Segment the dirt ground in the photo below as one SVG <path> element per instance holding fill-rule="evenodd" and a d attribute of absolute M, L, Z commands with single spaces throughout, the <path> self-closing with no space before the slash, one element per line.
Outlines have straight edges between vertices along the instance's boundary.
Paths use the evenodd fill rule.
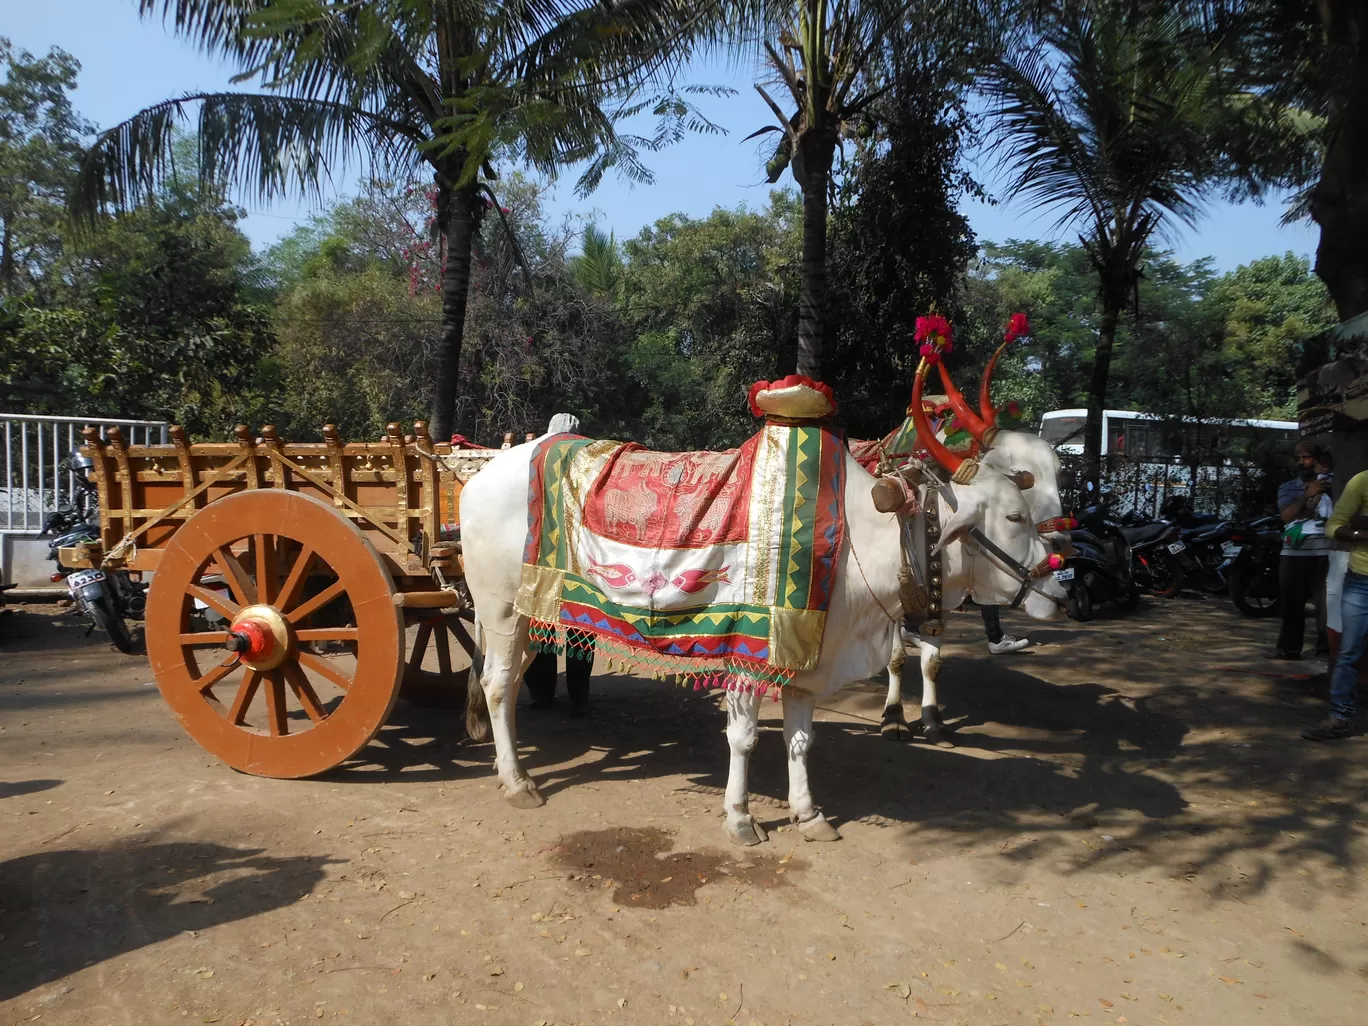
<path fill-rule="evenodd" d="M 1271 663 L 1271 623 L 1241 619 L 1224 600 L 1183 596 L 1122 619 L 1028 626 L 1037 646 L 1016 657 L 989 657 L 976 615 L 953 617 L 942 698 L 961 742 L 955 750 L 885 741 L 877 732 L 881 685 L 851 687 L 822 712 L 811 762 L 814 795 L 845 836 L 838 844 L 806 844 L 787 826 L 779 706 L 769 704 L 752 774 L 753 808 L 771 840 L 751 850 L 727 845 L 719 816 L 727 750 L 716 696 L 630 678 L 596 676 L 594 716 L 521 712 L 523 753 L 549 804 L 523 813 L 504 803 L 492 778 L 492 746 L 462 741 L 454 715 L 398 704 L 392 722 L 358 759 L 318 780 L 282 782 L 239 775 L 199 751 L 163 707 L 142 657 L 121 655 L 53 608 L 26 606 L 0 617 L 0 1024 L 401 1024 L 885 1024 L 918 1018 L 945 1023 L 1361 1024 L 1368 1014 L 1368 910 L 1362 896 L 1368 742 L 1309 745 L 1296 732 L 1325 711 L 1316 665 Z"/>

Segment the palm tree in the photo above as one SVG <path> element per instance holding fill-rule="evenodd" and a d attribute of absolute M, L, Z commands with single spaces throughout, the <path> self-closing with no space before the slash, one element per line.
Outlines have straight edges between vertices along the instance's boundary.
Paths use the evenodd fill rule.
<path fill-rule="evenodd" d="M 1221 181 L 1224 167 L 1217 121 L 1236 85 L 1220 73 L 1218 47 L 1181 13 L 1150 3 L 1119 4 L 1108 0 L 1062 0 L 1027 44 L 1007 51 L 987 68 L 979 84 L 992 102 L 995 132 L 1010 172 L 1008 190 L 1037 207 L 1060 209 L 1059 224 L 1076 228 L 1098 278 L 1099 326 L 1087 402 L 1085 461 L 1087 478 L 1096 486 L 1100 476 L 1101 425 L 1116 334 L 1123 312 L 1135 299 L 1145 247 L 1174 223 L 1195 224 L 1203 198 Z"/>
<path fill-rule="evenodd" d="M 688 128 L 712 130 L 668 77 L 689 52 L 690 39 L 708 5 L 674 0 L 513 0 L 499 4 L 469 0 L 370 0 L 363 4 L 318 0 L 140 0 L 141 13 L 171 20 L 177 33 L 239 66 L 238 80 L 258 79 L 263 91 L 188 94 L 153 105 L 100 135 L 85 159 L 73 209 L 88 216 L 108 207 L 127 207 L 150 195 L 172 171 L 171 149 L 179 124 L 196 108 L 200 172 L 207 178 L 237 182 L 266 200 L 288 194 L 318 196 L 322 182 L 358 152 L 388 168 L 429 167 L 437 194 L 437 225 L 445 245 L 442 325 L 431 430 L 440 439 L 451 433 L 455 413 L 473 244 L 487 211 L 499 212 L 492 165 L 500 158 L 523 162 L 548 175 L 572 163 L 585 165 L 577 186 L 581 193 L 591 190 L 611 167 L 639 182 L 651 179 L 638 151 L 660 149 Z M 615 122 L 645 109 L 660 116 L 659 128 L 650 138 L 619 134 Z"/>
<path fill-rule="evenodd" d="M 885 91 L 879 83 L 888 66 L 889 44 L 902 30 L 912 4 L 885 0 L 789 0 L 785 2 L 740 3 L 736 24 L 740 47 L 760 46 L 766 68 L 789 105 L 787 112 L 759 83 L 755 87 L 776 117 L 776 124 L 764 126 L 749 137 L 778 132 L 781 139 L 766 166 L 768 183 L 776 184 L 788 168 L 803 196 L 803 238 L 800 283 L 797 371 L 812 377 L 820 375 L 826 301 L 827 221 L 833 162 L 842 138 L 870 133 L 869 106 Z"/>

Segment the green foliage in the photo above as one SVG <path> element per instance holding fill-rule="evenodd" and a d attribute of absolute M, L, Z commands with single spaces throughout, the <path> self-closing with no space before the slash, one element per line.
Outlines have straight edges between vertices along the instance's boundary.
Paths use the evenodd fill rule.
<path fill-rule="evenodd" d="M 82 154 L 81 137 L 93 128 L 74 111 L 68 94 L 74 90 L 80 66 L 73 56 L 55 47 L 43 59 L 13 47 L 9 40 L 0 36 L 0 67 L 5 68 L 5 79 L 0 85 L 0 297 L 17 295 L 37 286 L 60 253 L 65 192 Z"/>
<path fill-rule="evenodd" d="M 579 287 L 591 294 L 612 297 L 617 295 L 622 275 L 623 259 L 614 235 L 610 232 L 607 236 L 595 226 L 591 225 L 584 229 L 581 254 L 570 260 L 569 269 L 574 280 Z"/>
<path fill-rule="evenodd" d="M 629 358 L 636 379 L 632 391 L 633 411 L 649 444 L 666 449 L 723 448 L 736 444 L 754 432 L 756 422 L 746 407 L 746 392 L 752 381 L 792 372 L 796 358 L 798 273 L 801 239 L 801 205 L 790 192 L 772 192 L 765 211 L 715 209 L 705 220 L 672 214 L 624 244 L 626 264 L 622 277 L 620 309 L 633 342 Z"/>

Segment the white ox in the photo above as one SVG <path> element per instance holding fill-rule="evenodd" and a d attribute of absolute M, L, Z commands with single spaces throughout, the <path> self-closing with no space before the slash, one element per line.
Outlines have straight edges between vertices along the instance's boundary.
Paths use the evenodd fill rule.
<path fill-rule="evenodd" d="M 982 455 L 980 465 L 1022 481 L 1025 474 L 1033 478 L 1033 486 L 1022 491 L 1030 520 L 1043 528 L 1038 532 L 1050 551 L 1065 552 L 1069 543 L 1068 531 L 1061 528 L 1062 506 L 1058 484 L 1060 461 L 1049 443 L 1037 436 L 1018 431 L 1002 430 L 996 434 L 991 447 Z M 951 731 L 941 719 L 937 680 L 942 662 L 941 649 L 944 635 L 924 635 L 920 639 L 919 652 L 922 683 L 921 717 L 923 734 L 930 743 L 951 747 Z M 903 675 L 906 671 L 905 649 L 900 636 L 895 642 L 888 670 L 888 691 L 882 719 L 882 732 L 887 739 L 900 740 L 910 737 L 905 717 L 902 695 Z M 948 602 L 943 608 L 954 609 Z"/>
<path fill-rule="evenodd" d="M 847 451 L 845 497 L 847 540 L 841 551 L 820 657 L 815 669 L 798 673 L 782 693 L 785 742 L 788 754 L 790 816 L 808 840 L 835 840 L 840 836 L 815 805 L 808 785 L 807 758 L 812 742 L 814 703 L 850 682 L 868 678 L 882 667 L 898 638 L 901 619 L 898 578 L 901 532 L 896 516 L 876 511 L 870 491 L 876 480 Z M 509 801 L 518 808 L 538 807 L 545 801 L 517 758 L 515 707 L 521 677 L 530 660 L 527 618 L 514 611 L 526 532 L 531 445 L 524 443 L 496 456 L 463 490 L 460 499 L 465 579 L 474 603 L 483 658 L 475 666 L 481 688 L 470 688 L 467 724 L 473 738 L 482 739 L 491 728 L 496 748 L 496 769 Z M 981 550 L 968 560 L 966 532 L 976 528 L 1018 565 L 1036 569 L 1048 556 L 1025 497 L 1014 482 L 994 469 L 983 469 L 967 484 L 953 484 L 954 510 L 940 496 L 943 556 L 943 596 L 947 608 L 955 608 L 967 594 L 982 604 L 1009 604 L 1021 588 L 1021 578 Z M 759 695 L 728 691 L 726 700 L 731 761 L 724 802 L 727 835 L 738 844 L 757 844 L 766 836 L 748 810 L 748 762 L 758 734 Z M 1060 585 L 1049 575 L 1034 580 L 1021 608 L 1042 621 L 1057 616 L 1066 597 Z"/>

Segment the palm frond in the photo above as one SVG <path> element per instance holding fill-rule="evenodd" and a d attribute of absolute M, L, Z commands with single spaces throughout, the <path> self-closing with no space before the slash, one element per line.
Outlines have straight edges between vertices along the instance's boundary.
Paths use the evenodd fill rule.
<path fill-rule="evenodd" d="M 415 162 L 422 139 L 409 125 L 391 121 L 367 111 L 337 103 L 289 97 L 234 93 L 187 94 L 148 108 L 100 135 L 85 155 L 70 203 L 73 213 L 89 217 L 108 207 L 127 208 L 154 195 L 174 171 L 171 151 L 178 132 L 192 123 L 191 109 L 199 111 L 193 125 L 198 147 L 199 174 L 207 181 L 237 183 L 250 194 L 267 200 L 290 194 L 316 198 L 330 171 L 343 168 L 367 148 L 372 160 L 394 168 Z"/>

